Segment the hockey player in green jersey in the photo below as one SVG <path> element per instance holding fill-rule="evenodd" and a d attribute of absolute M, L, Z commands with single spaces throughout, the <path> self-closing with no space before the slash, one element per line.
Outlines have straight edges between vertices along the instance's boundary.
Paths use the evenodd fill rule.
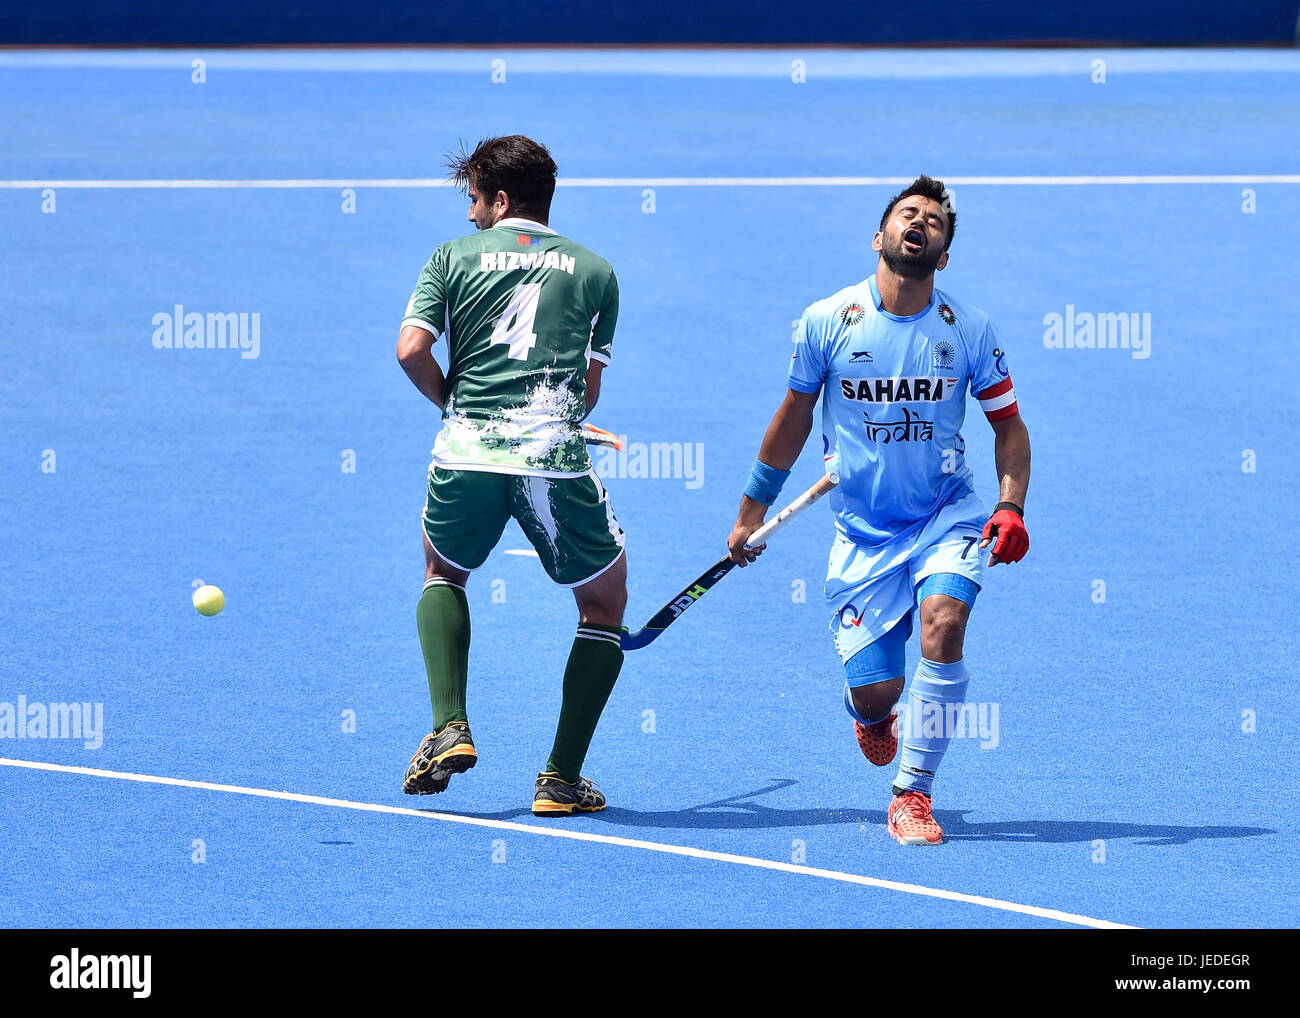
<path fill-rule="evenodd" d="M 441 244 L 424 267 L 405 313 L 397 346 L 398 361 L 414 385 L 443 412 L 443 426 L 435 441 L 423 521 L 426 579 L 416 615 L 432 703 L 434 732 L 425 738 L 407 770 L 403 789 L 410 794 L 435 794 L 478 761 L 465 712 L 470 621 L 465 588 L 470 573 L 487 559 L 510 517 L 518 521 L 552 580 L 573 590 L 580 618 L 563 679 L 563 699 L 555 741 L 545 768 L 536 779 L 532 812 L 542 817 L 601 811 L 606 797 L 580 773 L 594 730 L 623 663 L 620 637 L 626 598 L 624 535 L 588 455 L 579 425 L 598 401 L 602 371 L 609 363 L 619 304 L 617 281 L 609 262 L 547 226 L 557 170 L 548 150 L 525 136 L 490 138 L 450 160 L 451 179 L 469 194 L 469 218 L 480 232 Z M 447 343 L 449 367 L 445 376 L 430 351 L 440 337 Z"/>

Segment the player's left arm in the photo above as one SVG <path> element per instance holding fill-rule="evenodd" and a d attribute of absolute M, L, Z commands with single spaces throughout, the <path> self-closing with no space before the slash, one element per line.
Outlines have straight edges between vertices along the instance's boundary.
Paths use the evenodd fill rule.
<path fill-rule="evenodd" d="M 590 414 L 597 404 L 600 394 L 603 369 L 610 364 L 612 356 L 612 344 L 619 311 L 619 292 L 616 277 L 611 268 L 599 309 L 593 319 L 588 347 L 588 366 L 585 377 L 586 401 L 584 420 Z"/>
<path fill-rule="evenodd" d="M 981 550 L 995 541 L 988 565 L 1018 561 L 1028 552 L 1029 540 L 1023 517 L 1031 466 L 1031 451 L 1028 431 L 1021 416 L 1017 414 L 990 423 L 995 433 L 995 463 L 999 478 L 999 503 L 984 529 L 980 546 Z"/>
<path fill-rule="evenodd" d="M 583 419 L 589 416 L 594 409 L 599 399 L 601 387 L 602 374 L 605 367 L 605 364 L 593 358 L 590 362 L 585 377 L 585 404 L 586 412 Z"/>
<path fill-rule="evenodd" d="M 996 330 L 991 322 L 985 322 L 976 346 L 970 387 L 995 433 L 995 462 L 999 480 L 999 501 L 984 528 L 979 548 L 983 549 L 992 544 L 988 566 L 1021 560 L 1029 549 L 1029 538 L 1024 522 L 1024 508 L 1030 474 L 1031 453 L 1028 431 L 1021 416 L 1005 353 L 998 343 Z"/>

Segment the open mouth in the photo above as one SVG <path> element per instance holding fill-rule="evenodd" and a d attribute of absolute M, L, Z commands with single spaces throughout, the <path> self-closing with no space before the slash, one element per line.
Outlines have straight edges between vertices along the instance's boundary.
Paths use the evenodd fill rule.
<path fill-rule="evenodd" d="M 906 230 L 903 236 L 904 243 L 917 248 L 924 247 L 925 243 L 925 237 L 922 231 L 916 228 Z"/>

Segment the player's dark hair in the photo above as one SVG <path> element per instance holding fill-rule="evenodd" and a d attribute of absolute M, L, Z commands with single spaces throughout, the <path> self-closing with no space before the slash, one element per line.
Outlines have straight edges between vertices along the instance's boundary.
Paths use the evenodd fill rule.
<path fill-rule="evenodd" d="M 942 206 L 948 217 L 948 229 L 943 250 L 948 250 L 955 232 L 957 216 L 950 194 L 943 182 L 922 174 L 913 182 L 892 198 L 881 218 L 879 229 L 883 230 L 887 221 L 899 202 L 910 196 L 916 195 L 934 200 Z"/>
<path fill-rule="evenodd" d="M 448 155 L 447 165 L 452 183 L 463 190 L 473 185 L 489 201 L 500 191 L 505 191 L 515 212 L 523 217 L 547 220 L 556 182 L 557 167 L 548 150 L 542 145 L 523 135 L 511 135 L 481 140 L 471 152 L 467 152 L 463 142 L 459 151 Z"/>

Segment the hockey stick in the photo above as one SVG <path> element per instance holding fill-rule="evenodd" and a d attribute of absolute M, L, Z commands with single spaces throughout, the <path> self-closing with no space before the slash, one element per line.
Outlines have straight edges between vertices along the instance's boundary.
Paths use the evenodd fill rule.
<path fill-rule="evenodd" d="M 664 606 L 640 629 L 633 634 L 625 626 L 621 638 L 621 646 L 624 651 L 644 648 L 652 642 L 698 600 L 732 570 L 736 563 L 726 555 Z M 744 548 L 751 550 L 762 545 L 796 516 L 834 488 L 840 481 L 838 473 L 832 472 L 827 474 L 774 517 L 752 533 Z"/>
<path fill-rule="evenodd" d="M 589 445 L 608 447 L 618 450 L 622 450 L 622 442 L 618 436 L 611 432 L 606 431 L 588 423 L 583 423 L 582 428 L 584 442 Z"/>

